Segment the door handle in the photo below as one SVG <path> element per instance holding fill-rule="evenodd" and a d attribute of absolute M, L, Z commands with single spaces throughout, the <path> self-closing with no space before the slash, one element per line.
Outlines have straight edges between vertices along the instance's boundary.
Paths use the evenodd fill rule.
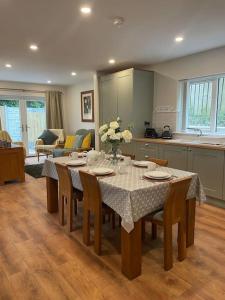
<path fill-rule="evenodd" d="M 24 125 L 22 124 L 23 125 L 19 127 L 23 130 L 21 131 L 24 132 Z"/>
<path fill-rule="evenodd" d="M 30 128 L 26 123 L 26 130 L 27 132 L 29 127 Z"/>

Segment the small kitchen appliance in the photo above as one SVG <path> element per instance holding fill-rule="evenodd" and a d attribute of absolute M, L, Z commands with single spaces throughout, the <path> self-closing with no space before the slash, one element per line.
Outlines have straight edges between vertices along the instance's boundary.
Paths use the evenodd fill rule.
<path fill-rule="evenodd" d="M 145 138 L 158 138 L 158 135 L 155 129 L 154 128 L 150 128 L 150 122 L 145 121 Z"/>
<path fill-rule="evenodd" d="M 163 128 L 162 137 L 162 139 L 172 139 L 172 133 L 171 129 L 169 125 L 165 125 Z"/>

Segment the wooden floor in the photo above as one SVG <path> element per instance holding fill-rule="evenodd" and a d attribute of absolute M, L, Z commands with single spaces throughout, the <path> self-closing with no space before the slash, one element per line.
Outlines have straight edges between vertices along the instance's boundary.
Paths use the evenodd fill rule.
<path fill-rule="evenodd" d="M 113 233 L 109 224 L 104 225 L 103 256 L 97 257 L 93 252 L 93 247 L 85 247 L 82 243 L 81 235 L 80 216 L 76 228 L 71 236 L 67 236 L 64 231 L 58 224 L 57 215 L 49 215 L 46 211 L 46 194 L 44 178 L 36 180 L 27 176 L 27 182 L 22 184 L 11 184 L 0 188 L 0 299 L 85 299 L 135 299 L 139 300 L 146 299 L 154 300 L 159 299 L 225 299 L 225 210 L 206 205 L 197 208 L 196 242 L 194 246 L 188 249 L 188 258 L 183 262 L 177 262 L 176 257 L 176 238 L 174 234 L 174 268 L 167 273 L 163 269 L 162 237 L 160 233 L 158 240 L 152 242 L 148 234 L 143 247 L 143 266 L 142 275 L 133 281 L 128 280 L 120 273 L 120 232 L 119 227 Z"/>

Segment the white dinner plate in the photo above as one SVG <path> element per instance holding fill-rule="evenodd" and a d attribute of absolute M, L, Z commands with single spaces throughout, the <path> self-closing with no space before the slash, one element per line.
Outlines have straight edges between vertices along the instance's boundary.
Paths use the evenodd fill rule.
<path fill-rule="evenodd" d="M 135 161 L 134 160 L 133 165 L 140 167 L 148 167 L 149 165 L 149 161 Z"/>
<path fill-rule="evenodd" d="M 171 178 L 172 175 L 166 172 L 158 171 L 151 171 L 146 173 L 145 172 L 144 176 L 151 179 L 167 179 Z"/>
<path fill-rule="evenodd" d="M 87 163 L 83 160 L 71 160 L 67 162 L 65 162 L 66 165 L 71 166 L 81 166 L 86 164 Z"/>
<path fill-rule="evenodd" d="M 107 168 L 100 167 L 96 168 L 90 169 L 92 170 L 90 171 L 96 175 L 106 175 L 111 174 L 115 171 L 113 169 Z"/>

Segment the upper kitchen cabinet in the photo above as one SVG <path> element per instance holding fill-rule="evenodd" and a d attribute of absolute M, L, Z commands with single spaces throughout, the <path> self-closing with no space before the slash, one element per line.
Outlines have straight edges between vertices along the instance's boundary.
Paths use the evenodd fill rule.
<path fill-rule="evenodd" d="M 100 105 L 99 109 L 100 125 L 104 123 L 112 120 L 119 116 L 122 121 L 122 127 L 125 128 L 131 124 L 133 127 L 133 135 L 136 137 L 142 137 L 144 134 L 144 121 L 151 121 L 152 119 L 153 95 L 154 73 L 152 72 L 141 70 L 131 69 L 122 71 L 100 77 Z"/>

